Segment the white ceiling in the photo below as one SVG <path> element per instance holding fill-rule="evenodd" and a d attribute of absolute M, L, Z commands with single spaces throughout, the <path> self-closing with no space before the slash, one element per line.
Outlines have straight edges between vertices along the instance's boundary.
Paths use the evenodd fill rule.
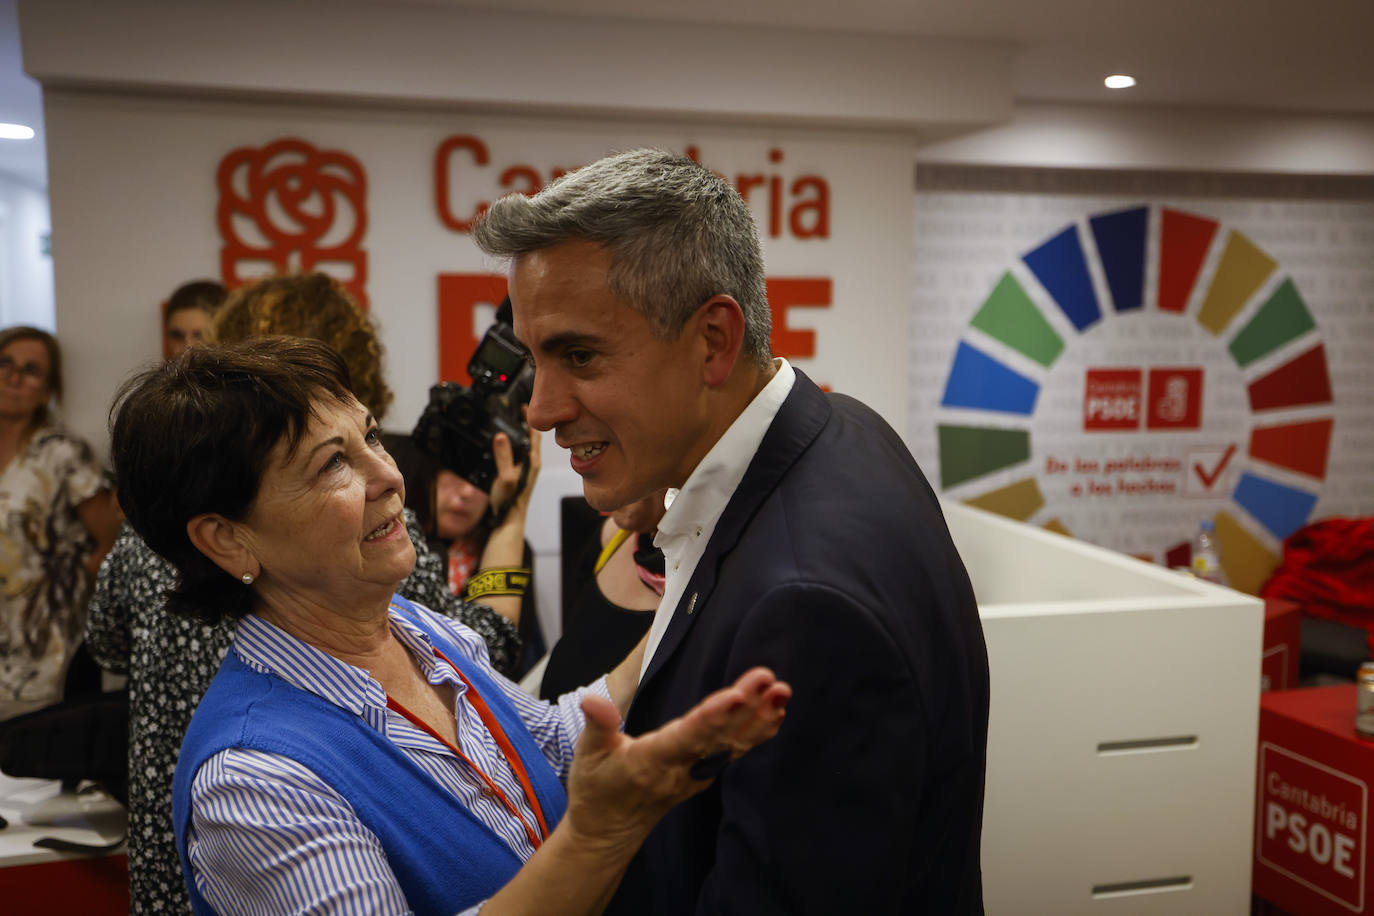
<path fill-rule="evenodd" d="M 1374 113 L 1374 3 L 1369 0 L 1151 0 L 1134 4 L 1120 0 L 690 0 L 414 0 L 389 0 L 497 10 L 557 13 L 565 15 L 764 26 L 986 40 L 1010 44 L 1017 49 L 1016 95 L 1019 100 L 1103 102 L 1281 110 Z M 1106 91 L 1101 79 L 1121 71 L 1138 77 L 1139 85 L 1127 93 Z"/>
<path fill-rule="evenodd" d="M 1154 0 L 1144 3 L 1096 0 L 690 0 L 419 0 L 387 0 L 391 2 L 426 2 L 453 6 L 585 16 L 799 28 L 833 31 L 894 33 L 1003 42 L 1016 48 L 1015 95 L 1020 101 L 1056 101 L 1342 113 L 1374 116 L 1374 0 Z M 0 121 L 22 121 L 41 130 L 35 141 L 0 141 L 0 170 L 32 183 L 45 184 L 38 85 L 21 73 L 15 0 L 0 0 Z M 1136 88 L 1115 93 L 1102 87 L 1101 78 L 1113 72 L 1129 72 L 1140 80 Z"/>

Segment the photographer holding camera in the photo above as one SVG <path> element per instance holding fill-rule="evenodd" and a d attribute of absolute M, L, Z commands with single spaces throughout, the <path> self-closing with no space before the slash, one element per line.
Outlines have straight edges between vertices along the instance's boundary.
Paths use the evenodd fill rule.
<path fill-rule="evenodd" d="M 518 680 L 543 656 L 546 648 L 536 609 L 532 578 L 533 552 L 524 535 L 529 501 L 540 468 L 539 436 L 524 422 L 523 411 L 532 390 L 533 371 L 510 325 L 509 299 L 497 309 L 496 320 L 476 349 L 467 367 L 473 383 L 466 388 L 448 381 L 435 386 L 410 440 L 387 441 L 407 484 L 407 505 L 415 511 L 433 547 L 446 557 L 450 590 L 468 600 L 485 603 L 517 625 L 523 647 L 510 677 Z"/>

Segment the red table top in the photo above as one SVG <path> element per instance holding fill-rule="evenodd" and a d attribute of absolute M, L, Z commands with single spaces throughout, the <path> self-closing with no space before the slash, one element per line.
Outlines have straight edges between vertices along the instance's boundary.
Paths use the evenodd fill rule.
<path fill-rule="evenodd" d="M 1266 598 L 1264 602 L 1266 620 L 1289 613 L 1301 610 L 1300 606 L 1295 602 L 1286 599 Z"/>
<path fill-rule="evenodd" d="M 1364 738 L 1355 731 L 1356 684 L 1339 685 L 1266 692 L 1260 696 L 1261 712 L 1266 711 L 1297 720 L 1306 725 L 1347 740 L 1359 740 L 1374 748 L 1374 739 Z"/>

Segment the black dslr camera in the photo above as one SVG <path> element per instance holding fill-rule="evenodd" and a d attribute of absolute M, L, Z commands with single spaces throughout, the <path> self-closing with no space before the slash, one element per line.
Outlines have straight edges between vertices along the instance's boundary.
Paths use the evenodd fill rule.
<path fill-rule="evenodd" d="M 525 464 L 531 446 L 522 417 L 522 407 L 529 402 L 533 388 L 534 369 L 523 346 L 514 336 L 511 320 L 511 308 L 508 296 L 497 310 L 495 323 L 489 328 L 473 354 L 467 367 L 473 383 L 466 388 L 447 381 L 430 388 L 430 399 L 411 436 L 445 468 L 489 493 L 497 472 L 491 445 L 496 433 L 505 433 L 509 438 L 516 464 Z"/>

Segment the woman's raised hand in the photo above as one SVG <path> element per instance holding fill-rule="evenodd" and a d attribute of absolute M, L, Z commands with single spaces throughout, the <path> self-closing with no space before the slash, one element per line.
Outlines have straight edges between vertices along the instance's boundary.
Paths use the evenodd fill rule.
<path fill-rule="evenodd" d="M 612 704 L 596 696 L 583 697 L 582 706 L 587 722 L 574 758 L 568 784 L 569 807 L 564 822 L 585 841 L 624 849 L 625 843 L 636 849 L 653 826 L 670 808 L 705 788 L 729 760 L 735 759 L 778 733 L 792 689 L 766 668 L 753 668 L 730 686 L 712 693 L 681 717 L 635 739 L 619 731 L 620 717 Z"/>
<path fill-rule="evenodd" d="M 525 431 L 528 437 L 529 451 L 526 461 L 529 469 L 522 489 L 521 484 L 522 465 L 515 461 L 510 438 L 504 433 L 497 433 L 492 439 L 492 451 L 496 466 L 496 475 L 490 491 L 490 503 L 493 513 L 497 513 L 514 496 L 520 509 L 527 506 L 541 467 L 540 432 L 526 424 Z"/>

